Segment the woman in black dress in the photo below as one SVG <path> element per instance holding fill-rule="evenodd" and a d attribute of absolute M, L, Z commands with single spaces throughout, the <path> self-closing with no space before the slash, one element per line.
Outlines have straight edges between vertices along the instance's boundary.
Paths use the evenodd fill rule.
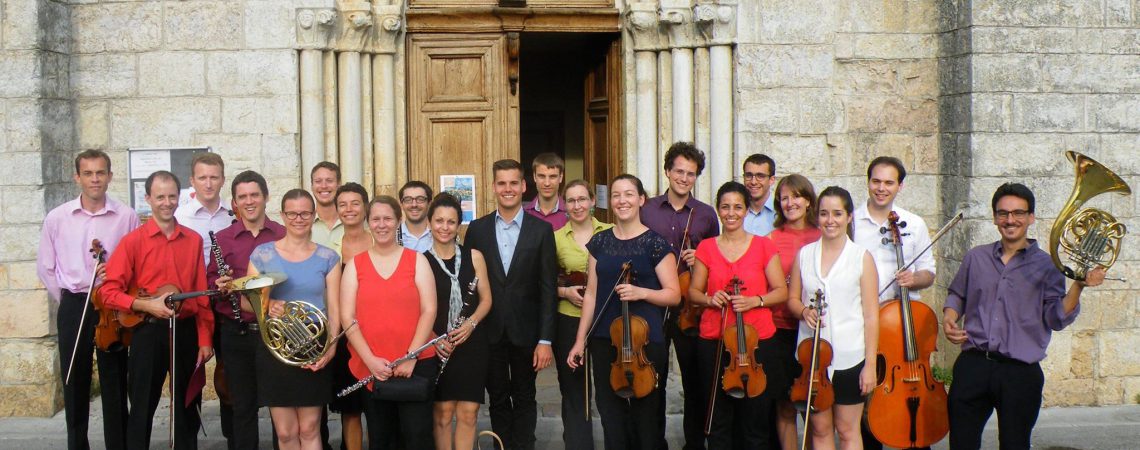
<path fill-rule="evenodd" d="M 476 331 L 476 327 L 491 310 L 491 295 L 484 258 L 479 251 L 460 246 L 457 242 L 462 207 L 455 197 L 447 193 L 441 193 L 431 203 L 428 210 L 428 218 L 434 245 L 425 252 L 436 280 L 437 312 L 433 331 L 438 335 L 448 333 L 451 337 L 438 343 L 437 350 L 442 362 L 436 392 L 436 401 L 434 407 L 434 435 L 436 448 L 441 450 L 474 448 L 478 406 L 483 402 L 489 353 L 487 340 L 482 331 Z M 453 417 L 456 423 L 453 433 L 452 427 Z"/>

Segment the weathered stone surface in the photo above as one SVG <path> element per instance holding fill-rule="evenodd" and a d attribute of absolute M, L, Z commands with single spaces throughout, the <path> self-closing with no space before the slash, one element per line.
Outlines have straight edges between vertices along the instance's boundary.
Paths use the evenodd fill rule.
<path fill-rule="evenodd" d="M 1020 94 L 1013 97 L 1013 129 L 1031 132 L 1054 131 L 1079 131 L 1085 128 L 1085 96 L 1081 95 L 1055 94 Z"/>
<path fill-rule="evenodd" d="M 111 103 L 112 145 L 116 147 L 142 147 L 172 145 L 185 145 L 195 133 L 217 131 L 220 127 L 220 100 L 213 98 L 170 98 L 157 101 L 150 99 L 138 99 L 116 100 Z"/>
<path fill-rule="evenodd" d="M 1140 158 L 1135 157 L 1140 154 L 1140 133 L 1121 133 L 1117 134 L 1101 134 L 1101 151 L 1095 158 L 1100 162 L 1112 168 L 1117 173 L 1128 173 L 1135 174 L 1140 173 Z M 1134 200 L 1140 196 L 1133 195 Z"/>
<path fill-rule="evenodd" d="M 971 96 L 972 104 L 971 114 L 972 118 L 972 131 L 1011 131 L 1013 122 L 1013 95 L 1005 94 L 995 94 L 979 93 Z"/>
<path fill-rule="evenodd" d="M 24 0 L 25 1 L 4 1 L 4 11 L 0 12 L 0 34 L 3 38 L 4 49 L 30 49 L 39 48 L 38 33 L 40 2 Z"/>
<path fill-rule="evenodd" d="M 135 94 L 138 78 L 137 57 L 133 54 L 109 53 L 100 53 L 89 55 L 80 55 L 72 58 L 71 69 L 71 88 L 77 97 L 123 97 Z"/>
<path fill-rule="evenodd" d="M 1054 332 L 1048 345 L 1046 357 L 1041 362 L 1042 370 L 1048 374 L 1046 382 L 1057 380 L 1068 379 L 1079 376 L 1074 373 L 1072 367 L 1078 362 L 1074 355 L 1078 352 L 1075 348 L 1080 337 L 1074 335 L 1073 330 L 1066 330 L 1059 332 Z"/>
<path fill-rule="evenodd" d="M 864 173 L 865 169 L 870 161 L 879 156 L 892 156 L 900 159 L 906 167 L 913 167 L 914 163 L 913 150 L 913 136 L 906 134 L 862 133 L 853 133 L 848 136 L 852 140 L 853 150 L 853 158 L 850 169 L 856 173 Z"/>
<path fill-rule="evenodd" d="M 797 115 L 795 109 L 787 107 L 788 100 L 796 95 L 797 90 L 791 89 L 740 89 L 740 104 L 742 108 L 738 113 L 743 127 L 750 130 L 772 132 L 796 132 Z"/>
<path fill-rule="evenodd" d="M 930 34 L 868 34 L 858 34 L 855 39 L 854 56 L 860 58 L 908 59 L 931 58 L 937 56 L 937 38 Z"/>
<path fill-rule="evenodd" d="M 1089 97 L 1089 114 L 1093 129 L 1099 131 L 1114 131 L 1135 132 L 1140 131 L 1140 120 L 1137 120 L 1137 112 L 1140 112 L 1140 94 L 1136 95 L 1095 95 Z"/>
<path fill-rule="evenodd" d="M 164 24 L 165 46 L 169 49 L 231 49 L 242 48 L 244 44 L 243 21 L 242 15 L 243 7 L 240 3 L 232 2 L 197 1 L 184 1 L 165 4 Z"/>
<path fill-rule="evenodd" d="M 262 138 L 262 159 L 266 177 L 286 177 L 303 175 L 300 165 L 300 157 L 296 134 L 285 134 L 281 135 L 265 134 Z"/>
<path fill-rule="evenodd" d="M 77 144 L 78 148 L 106 148 L 110 142 L 110 128 L 108 120 L 108 101 L 78 101 L 76 105 L 75 125 Z"/>
<path fill-rule="evenodd" d="M 933 32 L 938 30 L 940 25 L 937 9 L 939 2 L 920 2 L 901 0 L 856 0 L 845 2 L 840 2 L 840 8 L 846 9 L 846 15 L 839 20 L 839 28 L 844 31 L 863 32 Z"/>
<path fill-rule="evenodd" d="M 40 155 L 34 153 L 20 152 L 18 153 L 4 153 L 0 154 L 0 185 L 5 186 L 34 185 L 39 184 L 42 179 L 41 164 Z"/>
<path fill-rule="evenodd" d="M 40 130 L 40 115 L 41 101 L 34 99 L 5 99 L 7 120 L 5 127 L 7 134 L 7 145 L 4 151 L 11 152 L 33 152 L 42 150 L 42 142 Z M 0 184 L 4 184 L 4 180 L 0 178 Z"/>
<path fill-rule="evenodd" d="M 48 342 L 20 341 L 5 341 L 0 343 L 0 354 L 5 355 L 0 360 L 0 378 L 4 379 L 6 384 L 30 384 L 41 383 L 53 379 L 54 371 L 58 358 L 56 354 L 56 345 Z"/>
<path fill-rule="evenodd" d="M 972 172 L 975 176 L 1039 176 L 1067 174 L 1071 167 L 1062 155 L 1063 143 L 1053 135 L 1042 133 L 1029 134 L 1001 133 L 975 133 L 973 137 L 974 143 L 974 158 Z"/>
<path fill-rule="evenodd" d="M 1132 9 L 1136 7 L 1131 4 L 1131 0 L 1106 0 L 1106 24 L 1109 26 L 1125 26 L 1132 25 Z"/>
<path fill-rule="evenodd" d="M 1058 92 L 1089 93 L 1136 93 L 1140 91 L 1140 55 L 1083 55 L 1041 55 L 1043 83 L 1046 90 Z"/>
<path fill-rule="evenodd" d="M 845 99 L 847 130 L 858 132 L 908 132 L 931 133 L 937 131 L 938 115 L 937 103 L 934 99 L 918 100 L 901 99 L 891 96 L 850 96 Z"/>
<path fill-rule="evenodd" d="M 15 262 L 8 265 L 9 283 L 9 288 L 22 290 L 43 289 L 43 286 L 37 275 L 37 263 L 30 261 L 26 262 Z"/>
<path fill-rule="evenodd" d="M 298 97 L 290 95 L 282 95 L 269 98 L 259 97 L 237 98 L 224 98 L 222 102 L 222 130 L 227 133 L 294 133 L 298 131 L 299 118 L 298 111 Z"/>
<path fill-rule="evenodd" d="M 835 88 L 838 92 L 858 94 L 885 94 L 895 92 L 898 82 L 898 75 L 897 62 L 885 60 L 860 60 L 840 60 L 835 63 Z"/>
<path fill-rule="evenodd" d="M 246 2 L 243 15 L 246 44 L 248 48 L 262 49 L 277 48 L 288 48 L 292 46 L 295 40 L 295 5 L 277 0 L 252 0 Z"/>
<path fill-rule="evenodd" d="M 1042 72 L 1038 58 L 1034 55 L 1010 54 L 995 55 L 985 54 L 979 54 L 972 57 L 971 61 L 972 65 L 973 87 L 975 91 L 984 92 L 1037 92 L 1041 86 Z"/>
<path fill-rule="evenodd" d="M 842 132 L 844 125 L 844 108 L 841 99 L 829 90 L 819 89 L 805 89 L 799 97 L 799 108 L 798 131 L 803 134 L 818 134 Z"/>
<path fill-rule="evenodd" d="M 1095 387 L 1097 404 L 1105 405 L 1106 404 L 1119 404 L 1123 401 L 1124 383 L 1124 379 L 1120 377 L 1101 377 L 1096 380 Z"/>
<path fill-rule="evenodd" d="M 41 62 L 41 52 L 31 50 L 27 51 L 4 52 L 0 54 L 0 97 L 21 97 L 32 96 L 38 93 L 40 88 Z"/>
<path fill-rule="evenodd" d="M 297 88 L 297 70 L 296 55 L 293 50 L 281 51 L 214 52 L 209 55 L 207 65 L 208 92 L 212 94 L 231 95 L 294 95 Z"/>
<path fill-rule="evenodd" d="M 131 2 L 129 3 L 105 3 L 81 5 L 73 5 L 71 10 L 73 43 L 72 50 L 76 53 L 91 53 L 125 51 L 143 51 L 155 49 L 161 45 L 162 31 L 162 9 L 165 3 L 151 2 Z"/>
<path fill-rule="evenodd" d="M 834 71 L 834 57 L 829 46 L 775 45 L 748 45 L 738 48 L 740 62 L 737 66 L 737 78 L 741 87 L 769 88 L 780 87 L 828 87 Z"/>
<path fill-rule="evenodd" d="M 927 226 L 930 232 L 936 231 L 942 224 L 932 220 L 940 207 L 940 192 L 938 188 L 938 177 L 931 175 L 915 173 L 909 173 L 899 194 L 899 203 L 914 213 L 924 217 L 927 222 Z M 866 186 L 854 197 L 863 199 L 866 195 Z"/>
<path fill-rule="evenodd" d="M 898 63 L 899 81 L 899 94 L 907 97 L 934 98 L 939 95 L 938 89 L 939 83 L 938 61 L 932 58 L 909 61 L 902 61 Z"/>
<path fill-rule="evenodd" d="M 1071 326 L 1075 330 L 1090 330 L 1094 331 L 1129 328 L 1133 326 L 1134 308 L 1132 296 L 1126 291 L 1106 289 L 1090 289 L 1082 294 L 1081 301 L 1081 312 L 1077 319 Z"/>
<path fill-rule="evenodd" d="M 1140 404 L 1140 377 L 1123 377 L 1124 398 L 1122 402 L 1124 404 Z"/>
<path fill-rule="evenodd" d="M 840 6 L 835 2 L 823 0 L 761 0 L 759 8 L 759 22 L 757 25 L 760 43 L 828 43 L 835 27 L 837 11 Z"/>
<path fill-rule="evenodd" d="M 1096 404 L 1096 390 L 1089 388 L 1089 380 L 1085 379 L 1070 379 L 1066 380 L 1048 381 L 1045 385 L 1042 394 L 1044 407 L 1067 406 L 1087 406 Z"/>
<path fill-rule="evenodd" d="M 822 135 L 771 135 L 769 147 L 772 154 L 787 156 L 780 159 L 779 170 L 785 173 L 799 173 L 809 177 L 813 177 L 826 174 L 828 161 L 825 155 L 827 148 L 826 136 Z"/>
<path fill-rule="evenodd" d="M 139 96 L 161 96 L 200 95 L 205 93 L 205 54 L 197 52 L 152 52 L 139 55 Z"/>
<path fill-rule="evenodd" d="M 1112 330 L 1100 332 L 1098 363 L 1098 374 L 1102 376 L 1140 376 L 1140 330 L 1131 329 L 1127 330 Z"/>
<path fill-rule="evenodd" d="M 62 400 L 62 393 L 58 387 L 58 383 L 48 383 L 9 385 L 0 385 L 0 417 L 20 416 L 25 417 L 49 417 L 53 415 L 63 407 Z"/>
<path fill-rule="evenodd" d="M 1057 374 L 1062 377 L 1085 378 L 1093 378 L 1095 373 L 1097 354 L 1097 337 L 1095 331 L 1075 331 L 1071 332 L 1054 333 L 1054 339 L 1048 350 L 1050 357 L 1055 354 L 1056 343 L 1064 336 L 1071 336 L 1071 347 L 1067 351 L 1070 358 L 1069 371 Z M 1064 355 L 1056 355 L 1059 362 L 1064 360 Z M 1062 352 L 1066 351 L 1063 347 Z"/>
<path fill-rule="evenodd" d="M 1106 53 L 1121 54 L 1136 54 L 1140 53 L 1140 34 L 1133 29 L 1106 29 L 1102 30 L 1091 30 L 1088 32 L 1089 36 L 1089 40 L 1095 40 L 1102 45 L 1096 49 Z M 1140 11 L 1140 7 L 1136 10 Z"/>
<path fill-rule="evenodd" d="M 1038 0 L 974 0 L 972 4 L 972 20 L 975 25 L 1036 26 L 1101 26 L 1104 20 L 1103 2 L 1073 2 L 1053 0 L 1042 1 Z"/>
<path fill-rule="evenodd" d="M 261 171 L 263 162 L 260 157 L 261 142 L 259 134 L 233 134 L 203 133 L 194 135 L 193 140 L 194 145 L 207 146 L 222 156 L 226 164 L 227 176 L 231 177 L 245 170 L 254 170 Z"/>
<path fill-rule="evenodd" d="M 38 224 L 42 222 L 45 214 L 44 205 L 44 190 L 36 186 L 8 186 L 2 188 L 4 201 L 3 222 L 7 224 Z"/>
<path fill-rule="evenodd" d="M 70 28 L 70 6 L 66 2 L 54 1 L 41 1 L 39 14 L 36 24 L 39 28 L 38 38 L 39 48 L 61 54 L 70 52 L 71 33 Z"/>
<path fill-rule="evenodd" d="M 0 291 L 0 305 L 10 312 L 0 317 L 0 338 L 41 338 L 51 334 L 55 331 L 49 328 L 49 300 L 44 290 L 31 290 L 27 291 L 15 290 Z M 0 236 L 7 238 L 7 230 L 18 227 L 8 227 L 0 228 Z"/>

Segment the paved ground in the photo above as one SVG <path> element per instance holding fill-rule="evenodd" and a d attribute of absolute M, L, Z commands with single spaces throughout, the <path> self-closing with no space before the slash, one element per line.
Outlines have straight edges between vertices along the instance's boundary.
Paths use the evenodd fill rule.
<path fill-rule="evenodd" d="M 1052 408 L 1043 410 L 1034 432 L 1034 448 L 1048 450 L 1140 449 L 1140 406 L 1136 405 L 1087 408 Z M 36 450 L 66 448 L 66 437 L 63 412 L 51 418 L 0 418 L 0 449 Z M 550 371 L 544 371 L 538 383 L 541 414 L 537 432 L 539 449 L 564 449 L 559 411 L 557 386 Z M 205 435 L 199 435 L 199 449 L 225 449 L 224 439 L 221 435 L 218 419 L 218 403 L 214 401 L 204 404 Z M 680 448 L 680 415 L 676 414 L 679 394 L 673 393 L 670 400 L 667 433 L 671 448 Z M 102 448 L 102 427 L 99 401 L 92 402 L 91 439 L 93 448 Z M 156 413 L 153 449 L 165 448 L 165 442 L 167 418 L 164 408 Z M 997 449 L 996 418 L 991 420 L 986 430 L 984 448 Z M 264 448 L 271 448 L 267 412 L 263 408 L 260 430 Z M 340 425 L 335 415 L 329 420 L 333 436 L 339 436 Z M 594 420 L 594 435 L 600 449 L 601 430 L 600 421 Z M 483 409 L 479 430 L 491 428 Z M 933 448 L 945 450 L 948 444 L 944 440 Z"/>

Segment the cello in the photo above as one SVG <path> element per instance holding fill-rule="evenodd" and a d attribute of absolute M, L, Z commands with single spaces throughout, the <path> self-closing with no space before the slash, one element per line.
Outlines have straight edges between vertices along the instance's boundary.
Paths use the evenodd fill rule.
<path fill-rule="evenodd" d="M 810 418 L 812 411 L 824 411 L 831 408 L 834 403 L 834 390 L 827 373 L 833 357 L 833 350 L 829 342 L 821 338 L 821 324 L 817 323 L 811 340 L 805 340 L 797 346 L 797 358 L 802 368 L 801 376 L 797 377 L 791 389 L 790 398 L 797 409 L 805 412 L 805 427 L 810 427 Z M 812 302 L 812 307 L 818 308 L 821 320 L 826 307 L 826 303 L 822 291 L 817 289 Z M 810 432 L 805 432 L 804 440 L 801 445 L 801 449 L 806 449 L 807 443 L 810 438 Z"/>
<path fill-rule="evenodd" d="M 879 315 L 880 329 L 877 360 L 879 379 L 868 402 L 866 413 L 869 431 L 883 444 L 897 448 L 927 447 L 943 439 L 949 433 L 947 395 L 943 383 L 934 379 L 929 361 L 931 353 L 935 351 L 939 321 L 933 310 L 924 303 L 910 300 L 908 288 L 899 286 L 899 298 L 890 300 L 881 307 Z M 900 272 L 904 267 L 900 227 L 905 229 L 905 222 L 900 222 L 898 214 L 892 210 L 888 218 L 889 225 L 880 231 L 887 235 L 883 242 L 893 245 Z"/>
<path fill-rule="evenodd" d="M 610 382 L 615 394 L 624 399 L 642 398 L 653 392 L 658 384 L 657 372 L 645 353 L 645 347 L 649 338 L 649 326 L 645 319 L 630 312 L 628 301 L 621 301 L 621 317 L 614 319 L 610 326 L 611 343 L 617 349 L 617 355 L 611 367 Z M 632 265 L 627 262 L 622 265 L 622 274 L 618 284 L 632 284 Z"/>
<path fill-rule="evenodd" d="M 101 351 L 120 351 L 129 347 L 132 335 L 132 330 L 124 327 L 117 319 L 115 311 L 105 305 L 101 296 L 93 286 L 90 291 L 92 304 L 99 313 L 99 319 L 95 331 L 95 344 Z M 100 240 L 94 238 L 90 251 L 96 262 L 96 266 L 106 262 L 106 252 Z"/>
<path fill-rule="evenodd" d="M 722 382 L 723 387 L 727 395 L 737 399 L 757 397 L 765 391 L 767 379 L 762 364 L 756 362 L 755 354 L 759 341 L 758 331 L 754 327 L 743 322 L 743 311 L 735 310 L 735 324 L 724 329 L 722 336 L 725 349 L 732 357 L 732 362 L 725 367 Z M 742 291 L 742 280 L 735 276 L 730 280 L 729 286 L 734 296 L 739 296 Z"/>

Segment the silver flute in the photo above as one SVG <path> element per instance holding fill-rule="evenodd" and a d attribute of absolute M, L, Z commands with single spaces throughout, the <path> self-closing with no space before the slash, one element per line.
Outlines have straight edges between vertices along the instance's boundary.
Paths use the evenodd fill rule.
<path fill-rule="evenodd" d="M 453 323 L 450 324 L 445 335 L 450 336 L 450 332 L 461 326 L 469 317 L 468 315 L 460 314 Z M 440 357 L 441 365 L 435 381 L 437 385 L 450 358 L 441 355 Z M 478 277 L 474 277 L 472 281 L 467 285 L 468 295 L 475 295 L 479 279 Z M 464 302 L 464 309 L 469 306 L 469 302 Z M 452 352 L 455 350 L 453 347 Z"/>
<path fill-rule="evenodd" d="M 391 369 L 406 361 L 417 359 L 420 354 L 428 348 L 434 345 L 441 340 L 447 338 L 447 334 L 443 334 L 434 338 L 417 348 L 409 352 L 405 355 L 389 363 L 386 367 Z M 344 389 L 337 394 L 338 399 L 346 396 L 372 382 L 377 380 L 374 374 L 369 376 L 362 378 L 352 385 Z"/>

